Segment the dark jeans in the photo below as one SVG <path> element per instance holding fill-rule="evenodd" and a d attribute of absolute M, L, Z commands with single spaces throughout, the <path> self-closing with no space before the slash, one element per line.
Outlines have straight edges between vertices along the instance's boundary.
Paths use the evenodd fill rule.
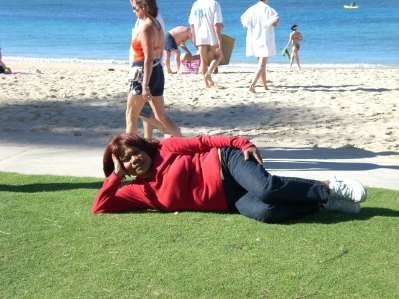
<path fill-rule="evenodd" d="M 239 150 L 230 148 L 221 149 L 222 170 L 224 178 L 223 185 L 227 203 L 229 210 L 263 222 L 272 223 L 284 222 L 314 213 L 319 210 L 319 203 L 325 204 L 328 199 L 327 191 L 324 186 L 320 181 L 298 178 L 273 176 L 269 173 L 252 157 L 249 161 L 245 161 L 243 153 Z"/>

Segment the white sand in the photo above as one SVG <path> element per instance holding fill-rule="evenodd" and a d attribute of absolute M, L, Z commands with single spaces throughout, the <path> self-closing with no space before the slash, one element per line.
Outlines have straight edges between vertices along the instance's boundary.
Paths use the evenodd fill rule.
<path fill-rule="evenodd" d="M 220 89 L 204 89 L 201 75 L 166 75 L 165 94 L 166 109 L 181 129 L 184 136 L 191 136 L 203 134 L 218 135 L 245 136 L 260 146 L 289 148 L 308 147 L 338 148 L 343 147 L 354 147 L 375 152 L 399 152 L 399 113 L 398 109 L 399 89 L 399 73 L 397 69 L 307 69 L 299 71 L 277 70 L 268 70 L 267 77 L 270 90 L 265 92 L 260 84 L 257 88 L 257 95 L 247 92 L 254 69 L 234 70 L 220 67 L 219 74 L 213 76 Z M 44 144 L 71 145 L 94 145 L 104 147 L 111 136 L 125 131 L 125 109 L 128 87 L 127 77 L 128 65 L 102 65 L 35 63 L 7 63 L 12 70 L 33 73 L 0 76 L 0 124 L 0 139 L 3 144 L 30 144 L 39 146 Z M 153 136 L 160 139 L 162 135 L 157 129 Z M 35 69 L 40 69 L 43 74 L 36 74 Z"/>

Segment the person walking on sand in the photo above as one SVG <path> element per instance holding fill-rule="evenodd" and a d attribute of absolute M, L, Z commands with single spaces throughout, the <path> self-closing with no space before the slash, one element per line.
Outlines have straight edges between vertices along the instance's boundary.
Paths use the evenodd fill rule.
<path fill-rule="evenodd" d="M 160 61 L 162 57 L 164 37 L 162 26 L 156 19 L 158 12 L 156 0 L 130 0 L 133 10 L 138 18 L 142 20 L 143 24 L 140 30 L 132 42 L 132 46 L 134 50 L 134 58 L 133 67 L 143 68 L 143 71 L 135 79 L 131 81 L 126 112 L 126 132 L 133 133 L 137 133 L 137 121 L 140 113 L 146 101 L 149 102 L 157 121 L 161 122 L 169 133 L 173 136 L 181 136 L 180 130 L 174 121 L 170 119 L 165 110 L 163 93 L 164 89 L 164 73 Z"/>
<path fill-rule="evenodd" d="M 201 61 L 199 70 L 203 77 L 206 88 L 216 86 L 216 84 L 212 79 L 212 74 L 220 62 L 223 57 L 222 48 L 222 42 L 221 35 L 223 18 L 222 17 L 221 8 L 218 2 L 213 0 L 198 0 L 193 4 L 190 15 L 189 20 L 194 45 L 199 51 Z M 213 55 L 213 59 L 211 62 L 208 70 L 208 45 Z"/>
<path fill-rule="evenodd" d="M 143 121 L 144 138 L 152 139 L 153 135 L 153 128 L 156 127 L 164 134 L 164 138 L 170 137 L 169 132 L 160 121 L 156 120 L 153 112 L 152 111 L 151 107 L 147 101 L 143 107 L 140 113 L 139 118 Z M 137 18 L 135 25 L 132 30 L 132 42 L 139 32 L 143 24 L 143 22 L 141 19 Z M 134 50 L 131 43 L 130 45 L 129 52 L 129 63 L 132 67 L 134 60 Z M 163 19 L 159 11 L 156 19 L 161 25 L 163 31 L 165 34 L 165 24 Z"/>
<path fill-rule="evenodd" d="M 299 40 L 300 41 L 304 40 L 300 32 L 297 31 L 298 26 L 295 24 L 291 26 L 291 28 L 292 32 L 290 33 L 289 40 L 286 47 L 283 49 L 287 49 L 290 44 L 292 44 L 292 52 L 290 62 L 290 70 L 292 66 L 294 60 L 296 60 L 298 67 L 298 69 L 301 69 L 300 64 L 298 52 L 300 48 Z"/>
<path fill-rule="evenodd" d="M 191 40 L 194 44 L 192 37 L 191 30 L 189 27 L 182 26 L 178 26 L 166 33 L 164 43 L 165 64 L 168 74 L 173 74 L 172 69 L 171 71 L 170 64 L 171 52 L 173 52 L 175 56 L 175 60 L 178 73 L 180 69 L 180 57 L 181 53 L 178 48 L 179 46 L 187 53 L 191 56 L 191 52 L 188 49 L 185 44 L 187 40 Z"/>
<path fill-rule="evenodd" d="M 267 4 L 269 0 L 259 0 L 261 1 L 247 9 L 241 17 L 241 21 L 244 28 L 247 28 L 246 47 L 246 56 L 254 56 L 258 58 L 258 67 L 249 89 L 250 92 L 255 93 L 255 87 L 258 80 L 261 79 L 263 85 L 266 91 L 268 90 L 266 78 L 266 65 L 269 57 L 276 54 L 274 28 L 278 26 L 280 20 L 276 11 Z"/>

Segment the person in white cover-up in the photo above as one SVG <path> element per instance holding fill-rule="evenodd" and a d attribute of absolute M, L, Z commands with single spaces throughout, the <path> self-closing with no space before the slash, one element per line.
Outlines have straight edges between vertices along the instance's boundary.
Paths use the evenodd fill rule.
<path fill-rule="evenodd" d="M 206 87 L 216 86 L 212 79 L 211 75 L 219 64 L 223 57 L 221 40 L 222 22 L 223 22 L 221 8 L 218 2 L 213 0 L 198 0 L 193 4 L 190 15 L 189 20 L 193 41 L 195 42 L 194 46 L 199 50 L 201 62 L 200 71 L 203 77 Z M 208 45 L 214 57 L 208 70 Z"/>
<path fill-rule="evenodd" d="M 268 89 L 266 81 L 266 66 L 268 57 L 275 55 L 276 51 L 274 29 L 279 23 L 279 17 L 276 11 L 267 4 L 269 0 L 260 0 L 258 3 L 250 7 L 241 17 L 241 21 L 244 27 L 247 28 L 246 47 L 246 56 L 254 56 L 258 58 L 258 67 L 255 73 L 255 76 L 250 87 L 249 91 L 255 93 L 255 86 L 258 80 L 261 79 L 263 85 L 266 90 Z"/>

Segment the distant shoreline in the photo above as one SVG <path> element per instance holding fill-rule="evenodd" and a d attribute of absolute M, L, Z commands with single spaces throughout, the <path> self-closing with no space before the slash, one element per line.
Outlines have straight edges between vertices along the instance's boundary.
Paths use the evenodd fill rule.
<path fill-rule="evenodd" d="M 18 63 L 41 64 L 58 64 L 67 65 L 69 64 L 74 65 L 78 64 L 85 65 L 93 65 L 124 66 L 128 67 L 129 63 L 128 60 L 100 59 L 89 59 L 67 58 L 48 58 L 26 57 L 21 57 L 3 56 L 3 61 L 12 67 L 12 64 Z M 322 64 L 312 63 L 308 64 L 305 63 L 301 64 L 302 69 L 398 69 L 399 65 L 378 64 L 360 63 L 347 64 L 341 63 L 328 63 Z M 257 65 L 255 60 L 252 62 L 232 62 L 228 65 L 220 66 L 220 69 L 239 69 L 237 70 L 246 69 L 255 69 Z M 266 67 L 270 70 L 281 70 L 288 69 L 288 60 L 284 63 L 268 63 Z M 292 70 L 296 70 L 296 66 L 294 66 Z M 172 60 L 172 67 L 174 63 Z"/>

